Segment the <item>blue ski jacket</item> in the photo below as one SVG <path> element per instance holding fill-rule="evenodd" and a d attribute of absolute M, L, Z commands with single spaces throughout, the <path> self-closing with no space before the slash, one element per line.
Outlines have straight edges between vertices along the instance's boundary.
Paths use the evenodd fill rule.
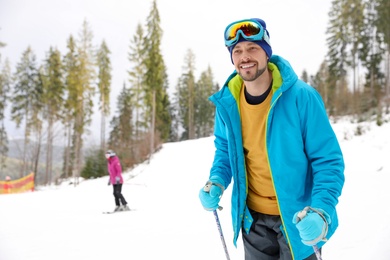
<path fill-rule="evenodd" d="M 279 56 L 273 55 L 269 62 L 278 68 L 282 82 L 281 86 L 273 89 L 273 95 L 266 123 L 266 149 L 272 180 L 276 195 L 282 223 L 281 229 L 291 250 L 294 259 L 303 259 L 314 253 L 313 249 L 301 242 L 298 230 L 292 222 L 293 215 L 307 206 L 324 210 L 329 214 L 331 219 L 327 236 L 328 240 L 332 236 L 338 225 L 338 220 L 335 208 L 344 184 L 344 163 L 342 153 L 336 136 L 331 126 L 321 97 L 315 89 L 299 79 L 288 62 Z M 235 246 L 241 229 L 249 232 L 253 219 L 246 204 L 248 189 L 243 143 L 242 139 L 239 103 L 239 95 L 243 81 L 235 70 L 220 90 L 209 98 L 216 106 L 214 140 L 216 151 L 210 175 L 220 177 L 226 189 L 233 179 L 231 210 Z M 321 247 L 325 242 L 321 242 L 317 245 Z"/>

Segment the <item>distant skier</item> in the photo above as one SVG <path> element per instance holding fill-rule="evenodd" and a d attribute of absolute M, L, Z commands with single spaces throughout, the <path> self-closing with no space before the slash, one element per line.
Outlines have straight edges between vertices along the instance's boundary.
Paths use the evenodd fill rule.
<path fill-rule="evenodd" d="M 109 178 L 108 185 L 112 184 L 113 186 L 113 194 L 115 198 L 115 202 L 116 206 L 113 212 L 130 210 L 124 197 L 122 193 L 121 193 L 123 181 L 122 173 L 122 169 L 119 158 L 116 155 L 114 151 L 110 150 L 108 150 L 105 155 L 108 165 Z"/>

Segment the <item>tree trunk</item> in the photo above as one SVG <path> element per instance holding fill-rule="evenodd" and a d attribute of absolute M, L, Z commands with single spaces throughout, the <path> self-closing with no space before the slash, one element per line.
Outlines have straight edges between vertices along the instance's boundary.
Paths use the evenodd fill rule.
<path fill-rule="evenodd" d="M 151 157 L 154 151 L 154 142 L 155 136 L 154 138 L 155 128 L 156 108 L 156 90 L 153 90 L 152 111 L 151 129 L 150 138 L 150 155 Z"/>

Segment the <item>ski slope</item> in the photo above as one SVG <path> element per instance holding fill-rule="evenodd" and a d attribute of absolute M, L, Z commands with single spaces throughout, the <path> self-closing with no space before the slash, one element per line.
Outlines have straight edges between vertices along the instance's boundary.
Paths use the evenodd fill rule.
<path fill-rule="evenodd" d="M 108 177 L 85 181 L 76 187 L 65 183 L 56 187 L 42 188 L 38 191 L 30 193 L 5 195 L 0 195 L 0 260 L 24 260 L 133 259 L 138 260 L 161 259 L 196 259 L 213 260 L 226 259 L 213 214 L 209 212 L 204 211 L 198 199 L 198 192 L 207 180 L 214 153 L 213 137 L 175 143 L 164 144 L 162 149 L 153 156 L 149 164 L 143 164 L 124 174 L 123 193 L 133 211 L 106 215 L 101 212 L 114 209 L 114 199 L 112 193 L 112 186 L 107 186 Z M 388 206 L 390 199 L 390 160 L 390 122 L 378 128 L 375 124 L 365 123 L 360 125 L 365 132 L 363 136 L 354 136 L 357 126 L 345 120 L 333 125 L 341 144 L 346 164 L 346 181 L 338 207 L 340 226 L 332 238 L 323 249 L 323 259 L 329 260 L 348 259 L 365 259 L 390 260 L 390 250 L 388 246 L 390 239 L 390 210 Z M 225 193 L 220 204 L 225 208 L 218 213 L 231 259 L 244 259 L 243 247 L 240 237 L 237 249 L 233 246 L 230 213 L 230 187 Z"/>

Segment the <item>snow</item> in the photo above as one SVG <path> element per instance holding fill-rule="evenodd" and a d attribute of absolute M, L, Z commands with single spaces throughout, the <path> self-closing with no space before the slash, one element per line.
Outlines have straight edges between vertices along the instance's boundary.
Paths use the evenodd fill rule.
<path fill-rule="evenodd" d="M 198 192 L 207 180 L 214 153 L 213 137 L 175 143 L 164 144 L 161 150 L 153 156 L 149 164 L 143 164 L 124 174 L 123 193 L 133 211 L 106 215 L 101 212 L 114 209 L 112 186 L 107 186 L 107 177 L 84 181 L 77 187 L 65 183 L 55 187 L 43 188 L 35 192 L 0 196 L 0 260 L 125 259 L 226 259 L 213 213 L 204 211 L 198 199 Z M 335 234 L 323 249 L 323 259 L 372 259 L 381 260 L 390 259 L 390 250 L 387 244 L 390 239 L 390 209 L 387 205 L 390 198 L 388 186 L 390 182 L 390 164 L 388 157 L 390 153 L 390 122 L 379 127 L 372 123 L 362 123 L 358 125 L 365 133 L 359 136 L 354 134 L 358 126 L 346 118 L 333 124 L 345 157 L 346 169 L 346 182 L 337 207 L 341 224 Z M 230 189 L 225 192 L 220 204 L 225 208 L 218 213 L 225 239 L 231 259 L 244 259 L 243 246 L 240 237 L 237 249 L 233 245 L 230 211 Z"/>

